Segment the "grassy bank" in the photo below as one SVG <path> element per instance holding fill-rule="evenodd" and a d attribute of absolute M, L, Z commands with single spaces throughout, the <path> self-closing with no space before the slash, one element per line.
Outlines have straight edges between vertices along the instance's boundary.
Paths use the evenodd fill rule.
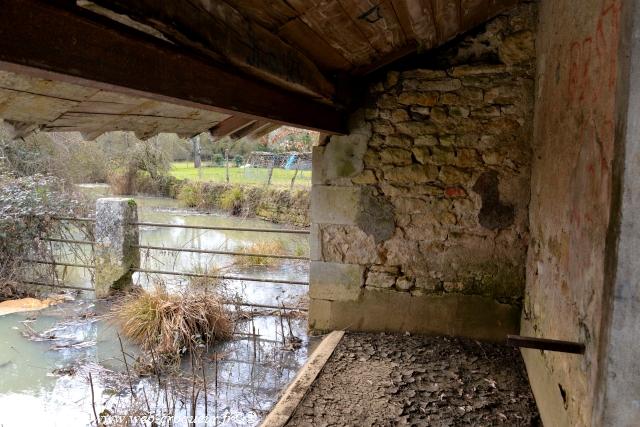
<path fill-rule="evenodd" d="M 174 166 L 173 173 L 154 179 L 147 173 L 138 171 L 131 175 L 125 173 L 113 174 L 110 180 L 111 188 L 115 195 L 140 194 L 148 194 L 178 199 L 183 206 L 206 210 L 224 211 L 235 216 L 253 216 L 274 222 L 306 227 L 310 225 L 309 213 L 310 195 L 310 171 L 306 171 L 307 177 L 307 185 L 296 185 L 290 190 L 290 181 L 294 171 L 275 169 L 271 185 L 267 186 L 264 181 L 252 181 L 247 179 L 237 183 L 232 179 L 228 185 L 224 180 L 217 182 L 204 179 L 213 176 L 211 170 L 218 169 L 217 173 L 224 173 L 224 168 L 203 168 L 203 175 L 201 180 L 187 178 L 191 172 L 197 173 L 197 170 L 180 163 L 181 167 Z M 239 171 L 236 167 L 229 171 Z"/>
<path fill-rule="evenodd" d="M 186 179 L 196 181 L 208 181 L 220 183 L 226 183 L 226 171 L 224 167 L 203 167 L 199 170 L 193 167 L 193 162 L 174 162 L 171 166 L 170 174 L 179 179 Z M 252 185 L 263 185 L 267 182 L 268 172 L 268 168 L 245 168 L 229 167 L 229 180 L 231 184 Z M 281 187 L 289 187 L 296 170 L 279 169 L 274 167 L 271 180 L 271 185 Z M 295 180 L 294 187 L 309 187 L 311 184 L 311 171 L 299 171 Z"/>
<path fill-rule="evenodd" d="M 309 189 L 294 189 L 260 186 L 215 183 L 211 182 L 191 181 L 187 180 L 180 182 L 177 197 L 184 206 L 207 210 L 222 210 L 236 216 L 254 216 L 277 223 L 285 223 L 303 227 L 310 226 L 309 212 L 310 194 Z"/>

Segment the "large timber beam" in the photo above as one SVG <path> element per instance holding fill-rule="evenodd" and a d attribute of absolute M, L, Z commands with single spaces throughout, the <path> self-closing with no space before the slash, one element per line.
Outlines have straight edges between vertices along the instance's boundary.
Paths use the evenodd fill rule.
<path fill-rule="evenodd" d="M 160 31 L 163 35 L 181 45 L 190 47 L 217 60 L 223 60 L 249 73 L 299 91 L 325 99 L 333 99 L 336 90 L 314 63 L 302 53 L 262 26 L 247 19 L 233 7 L 222 0 L 169 0 L 165 1 L 151 0 L 93 0 L 99 5 L 107 9 L 120 13 Z M 264 2 L 262 7 L 269 7 L 268 2 Z"/>
<path fill-rule="evenodd" d="M 225 68 L 166 42 L 80 9 L 72 10 L 39 0 L 7 0 L 2 2 L 0 17 L 0 69 L 114 91 L 187 106 L 212 110 L 333 133 L 345 133 L 345 124 L 342 114 L 335 108 Z"/>

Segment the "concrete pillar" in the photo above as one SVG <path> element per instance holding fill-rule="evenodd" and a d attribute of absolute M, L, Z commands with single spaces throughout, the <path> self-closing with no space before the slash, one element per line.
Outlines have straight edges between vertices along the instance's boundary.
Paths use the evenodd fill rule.
<path fill-rule="evenodd" d="M 640 157 L 640 4 L 636 2 L 622 2 L 620 30 L 621 40 L 618 49 L 618 78 L 616 98 L 616 126 L 612 180 L 611 224 L 609 224 L 605 257 L 605 283 L 602 308 L 601 332 L 598 360 L 598 376 L 595 389 L 595 397 L 592 426 L 639 426 L 640 412 L 640 263 L 638 256 L 640 249 L 640 172 L 638 168 Z"/>
<path fill-rule="evenodd" d="M 120 289 L 131 284 L 132 268 L 139 267 L 140 260 L 139 249 L 132 246 L 139 244 L 139 238 L 138 227 L 130 224 L 138 221 L 137 206 L 134 200 L 129 198 L 102 198 L 97 200 L 96 205 L 95 244 L 95 262 L 96 268 L 95 272 L 94 287 L 97 298 L 107 297 L 111 289 Z"/>

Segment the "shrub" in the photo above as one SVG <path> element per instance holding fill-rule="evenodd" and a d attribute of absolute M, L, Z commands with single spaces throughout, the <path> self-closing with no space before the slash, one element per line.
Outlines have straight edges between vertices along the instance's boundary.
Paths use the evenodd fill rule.
<path fill-rule="evenodd" d="M 272 240 L 270 241 L 263 241 L 257 242 L 243 248 L 241 251 L 247 253 L 251 253 L 275 255 L 285 255 L 285 244 L 280 240 Z M 234 264 L 242 267 L 255 266 L 270 266 L 276 264 L 281 260 L 277 258 L 253 256 L 239 256 Z"/>
<path fill-rule="evenodd" d="M 119 168 L 110 172 L 107 179 L 112 191 L 116 195 L 133 195 L 136 191 L 136 179 L 137 171 L 133 168 Z"/>
<path fill-rule="evenodd" d="M 220 208 L 229 211 L 234 215 L 239 215 L 242 209 L 243 195 L 243 191 L 242 187 L 231 187 L 222 193 L 220 197 L 219 204 Z"/>
<path fill-rule="evenodd" d="M 197 207 L 201 202 L 203 198 L 203 184 L 199 182 L 191 181 L 187 181 L 180 189 L 178 195 L 178 199 L 181 203 L 187 207 Z"/>
<path fill-rule="evenodd" d="M 218 153 L 213 156 L 212 161 L 216 166 L 221 166 L 224 162 L 224 156 L 221 154 Z"/>
<path fill-rule="evenodd" d="M 140 290 L 124 297 L 112 307 L 111 318 L 121 329 L 125 336 L 146 350 L 151 350 L 163 356 L 175 357 L 204 343 L 210 343 L 231 338 L 233 331 L 233 324 L 231 313 L 224 307 L 222 299 L 218 294 L 209 290 L 207 292 L 189 289 L 181 293 L 169 293 L 164 286 L 158 285 L 152 290 Z"/>
<path fill-rule="evenodd" d="M 40 175 L 16 178 L 9 175 L 0 175 L 0 280 L 9 280 L 15 276 L 21 263 L 21 257 L 25 256 L 27 252 L 40 251 L 46 251 L 47 245 L 42 245 L 39 237 L 45 234 L 53 235 L 52 230 L 60 231 L 62 225 L 56 221 L 52 220 L 52 216 L 70 216 L 86 214 L 83 202 L 72 194 L 65 191 L 64 182 L 57 178 Z M 36 270 L 31 268 L 32 273 Z"/>

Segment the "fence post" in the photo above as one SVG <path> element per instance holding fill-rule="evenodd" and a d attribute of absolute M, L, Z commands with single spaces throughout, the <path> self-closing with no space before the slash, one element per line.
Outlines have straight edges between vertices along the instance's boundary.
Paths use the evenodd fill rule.
<path fill-rule="evenodd" d="M 139 244 L 138 226 L 130 224 L 138 221 L 137 208 L 136 202 L 130 198 L 101 198 L 96 201 L 95 246 L 95 271 L 94 286 L 96 297 L 101 298 L 108 296 L 111 289 L 120 289 L 132 284 L 132 268 L 139 268 L 140 262 L 139 250 L 134 246 Z"/>

